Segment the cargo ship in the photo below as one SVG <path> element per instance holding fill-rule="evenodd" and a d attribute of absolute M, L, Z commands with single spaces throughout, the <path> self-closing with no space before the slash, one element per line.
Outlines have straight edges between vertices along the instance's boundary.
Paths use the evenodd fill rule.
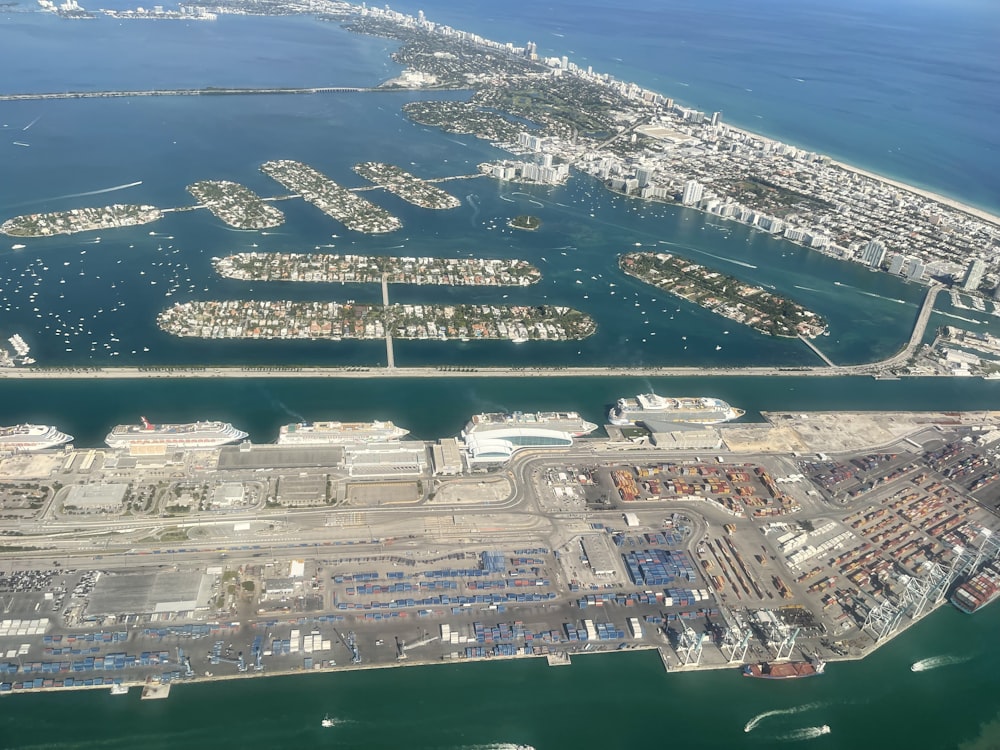
<path fill-rule="evenodd" d="M 55 427 L 47 425 L 23 424 L 7 427 L 0 427 L 0 451 L 31 452 L 56 447 L 72 441 L 73 437 L 60 431 Z"/>
<path fill-rule="evenodd" d="M 549 430 L 568 434 L 573 437 L 580 437 L 588 434 L 597 429 L 597 425 L 584 420 L 577 412 L 546 412 L 526 413 L 517 411 L 510 413 L 483 413 L 474 415 L 464 429 L 464 435 L 493 431 L 508 430 L 512 428 L 521 428 L 537 430 Z"/>
<path fill-rule="evenodd" d="M 218 421 L 202 421 L 180 424 L 152 424 L 145 417 L 141 417 L 141 425 L 118 425 L 106 436 L 105 443 L 113 449 L 128 450 L 133 453 L 156 453 L 175 448 L 184 449 L 198 449 L 211 448 L 242 440 L 247 437 L 247 433 L 235 428 L 231 424 Z"/>
<path fill-rule="evenodd" d="M 994 561 L 985 565 L 978 573 L 956 588 L 951 595 L 951 601 L 954 606 L 963 612 L 970 614 L 974 613 L 991 603 L 1000 595 L 1000 563 Z"/>
<path fill-rule="evenodd" d="M 788 662 L 747 664 L 742 667 L 742 674 L 746 677 L 769 679 L 791 679 L 815 676 L 825 674 L 825 662 L 818 660 L 814 663 L 808 662 Z"/>
<path fill-rule="evenodd" d="M 409 430 L 398 427 L 391 421 L 357 422 L 320 421 L 318 422 L 303 422 L 284 425 L 280 428 L 277 443 L 281 445 L 307 446 L 328 445 L 347 445 L 394 442 L 409 434 Z"/>
<path fill-rule="evenodd" d="M 619 426 L 641 424 L 652 430 L 659 425 L 681 424 L 710 425 L 722 423 L 734 420 L 744 415 L 744 410 L 734 408 L 723 400 L 711 397 L 662 397 L 652 393 L 640 394 L 633 398 L 620 398 L 607 416 L 611 424 Z"/>

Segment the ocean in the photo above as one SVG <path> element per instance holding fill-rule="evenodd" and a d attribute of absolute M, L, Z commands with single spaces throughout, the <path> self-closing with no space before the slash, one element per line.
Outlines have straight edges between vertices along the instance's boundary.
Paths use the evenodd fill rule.
<path fill-rule="evenodd" d="M 551 346 L 396 342 L 398 364 L 809 364 L 816 360 L 802 345 L 760 337 L 629 281 L 615 270 L 615 256 L 636 246 L 666 247 L 756 283 L 768 283 L 830 318 L 832 334 L 817 343 L 835 362 L 857 362 L 891 354 L 905 341 L 924 290 L 683 209 L 637 205 L 577 176 L 564 189 L 507 189 L 482 178 L 448 184 L 464 205 L 448 215 L 431 215 L 384 195 L 376 199 L 406 222 L 398 237 L 350 237 L 308 205 L 283 201 L 288 223 L 271 236 L 231 232 L 202 212 L 171 215 L 152 227 L 35 241 L 19 252 L 0 245 L 0 334 L 23 333 L 39 363 L 51 365 L 230 363 L 378 364 L 385 354 L 378 343 L 195 342 L 173 339 L 154 328 L 155 313 L 175 301 L 239 296 L 327 298 L 329 289 L 240 284 L 213 276 L 211 257 L 247 249 L 301 250 L 332 243 L 342 252 L 525 257 L 540 265 L 544 281 L 532 290 L 433 290 L 438 299 L 566 303 L 595 315 L 600 332 L 585 342 Z M 99 692 L 0 699 L 0 748 L 233 747 L 485 748 L 498 743 L 529 743 L 539 750 L 677 744 L 705 748 L 807 743 L 817 747 L 986 748 L 1000 742 L 994 682 L 1000 663 L 991 644 L 1000 613 L 995 607 L 969 618 L 945 608 L 864 662 L 833 666 L 824 678 L 786 685 L 743 681 L 735 672 L 667 676 L 654 654 L 582 656 L 569 668 L 551 670 L 538 661 L 459 665 L 177 686 L 167 702 L 138 704 Z M 989 0 L 848 2 L 678 0 L 668 3 L 469 2 L 408 1 L 393 6 L 504 41 L 535 41 L 543 54 L 562 54 L 709 111 L 722 110 L 725 120 L 996 212 L 1000 210 L 1000 163 L 993 128 L 1000 107 L 999 8 Z M 183 186 L 204 178 L 235 179 L 264 194 L 277 192 L 257 168 L 268 158 L 300 158 L 348 186 L 362 184 L 350 167 L 363 159 L 389 160 L 422 176 L 472 174 L 478 162 L 502 155 L 471 136 L 447 136 L 406 122 L 398 106 L 419 94 L 359 95 L 0 102 L 0 216 L 122 201 L 178 206 L 191 202 Z M 392 419 L 423 439 L 456 434 L 470 414 L 483 410 L 575 409 L 596 420 L 617 397 L 643 391 L 718 395 L 753 413 L 763 410 L 1000 408 L 997 381 L 755 378 L 672 379 L 248 380 L 0 382 L 0 425 L 30 420 L 57 424 L 84 445 L 99 445 L 112 424 L 138 420 L 230 419 L 259 442 L 273 441 L 279 424 L 303 418 Z M 371 85 L 396 73 L 387 40 L 357 37 L 310 18 L 221 17 L 214 23 L 61 19 L 5 10 L 0 15 L 0 88 L 7 92 L 221 85 Z M 545 226 L 531 235 L 506 231 L 506 217 L 537 212 Z M 377 300 L 376 288 L 336 288 L 337 299 Z M 427 289 L 392 288 L 393 300 L 420 302 Z M 965 325 L 996 331 L 988 316 L 956 311 L 983 322 Z M 911 663 L 937 657 L 924 672 L 910 672 Z M 333 730 L 318 726 L 326 712 L 339 721 Z M 941 296 L 939 312 L 955 313 Z"/>

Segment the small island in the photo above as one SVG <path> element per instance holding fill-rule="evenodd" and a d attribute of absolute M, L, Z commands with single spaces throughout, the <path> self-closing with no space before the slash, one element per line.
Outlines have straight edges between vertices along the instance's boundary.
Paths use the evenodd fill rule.
<path fill-rule="evenodd" d="M 519 215 L 508 221 L 508 226 L 512 228 L 528 231 L 534 231 L 541 227 L 542 222 L 538 217 L 531 215 Z"/>
<path fill-rule="evenodd" d="M 263 229 L 277 227 L 284 223 L 284 215 L 280 210 L 266 203 L 255 193 L 245 186 L 231 181 L 211 180 L 202 180 L 189 185 L 187 191 L 221 220 L 233 228 L 248 230 Z"/>
<path fill-rule="evenodd" d="M 619 257 L 619 267 L 627 274 L 729 319 L 771 336 L 813 338 L 822 334 L 828 329 L 823 318 L 792 301 L 755 286 L 679 257 L 664 253 L 627 253 Z"/>
<path fill-rule="evenodd" d="M 318 171 L 303 163 L 291 160 L 276 160 L 267 162 L 260 167 L 262 171 L 290 190 L 296 193 L 351 230 L 374 234 L 395 231 L 402 226 L 400 220 L 379 207 L 345 189 Z"/>
<path fill-rule="evenodd" d="M 247 252 L 212 259 L 217 273 L 226 278 L 253 281 L 290 281 L 340 283 L 398 283 L 421 285 L 484 286 L 527 286 L 537 282 L 541 277 L 539 270 L 527 261 L 516 259 L 429 258 L 325 254 L 319 253 L 277 253 Z"/>
<path fill-rule="evenodd" d="M 517 343 L 533 340 L 562 341 L 583 339 L 595 333 L 596 324 L 589 316 L 571 308 L 554 306 L 436 305 L 393 304 L 388 306 L 355 303 L 248 300 L 181 302 L 158 314 L 157 323 L 161 329 L 176 336 L 215 339 L 339 340 L 344 339 L 375 340 L 389 336 L 402 339 L 427 340 L 507 340 Z"/>
<path fill-rule="evenodd" d="M 495 111 L 469 102 L 457 101 L 413 101 L 403 105 L 402 109 L 407 117 L 418 124 L 440 128 L 444 131 L 459 134 L 471 134 L 477 137 L 492 142 L 516 143 L 520 133 L 524 130 L 524 126 L 507 119 Z"/>
<path fill-rule="evenodd" d="M 147 224 L 162 218 L 162 211 L 154 206 L 141 205 L 115 204 L 107 207 L 73 209 L 66 211 L 16 216 L 6 221 L 0 226 L 0 232 L 10 236 L 23 237 L 42 237 Z"/>
<path fill-rule="evenodd" d="M 461 203 L 458 199 L 445 191 L 391 164 L 376 162 L 366 162 L 355 165 L 354 171 L 362 177 L 398 196 L 404 200 L 419 207 L 431 209 L 448 209 L 460 207 Z"/>

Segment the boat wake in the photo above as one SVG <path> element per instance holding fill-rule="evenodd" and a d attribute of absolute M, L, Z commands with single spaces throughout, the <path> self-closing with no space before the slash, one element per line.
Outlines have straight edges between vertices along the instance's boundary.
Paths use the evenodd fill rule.
<path fill-rule="evenodd" d="M 819 290 L 809 287 L 797 285 L 795 285 L 794 288 L 802 290 L 817 292 L 819 292 Z"/>
<path fill-rule="evenodd" d="M 811 703 L 786 709 L 781 709 L 769 711 L 759 714 L 748 721 L 744 728 L 744 732 L 748 733 L 752 731 L 762 722 L 766 719 L 777 716 L 798 714 L 821 707 L 822 703 Z"/>
<path fill-rule="evenodd" d="M 927 671 L 941 667 L 959 664 L 970 661 L 972 657 L 968 656 L 963 657 L 948 655 L 941 655 L 920 660 L 912 664 L 910 668 L 912 672 L 918 672 Z"/>
<path fill-rule="evenodd" d="M 141 180 L 134 182 L 97 190 L 81 192 L 53 197 L 29 201 L 17 204 L 13 206 L 23 206 L 71 198 L 84 197 L 108 193 L 135 187 L 143 184 Z"/>
<path fill-rule="evenodd" d="M 461 750 L 536 750 L 533 746 L 525 744 L 509 743 L 492 743 L 488 744 L 467 746 Z"/>
<path fill-rule="evenodd" d="M 793 731 L 786 734 L 777 736 L 775 739 L 779 741 L 798 741 L 818 738 L 824 735 L 832 733 L 828 724 L 816 727 L 809 727 Z"/>
<path fill-rule="evenodd" d="M 759 267 L 749 263 L 720 256 L 688 246 L 667 241 L 659 240 L 658 244 L 673 246 L 708 256 L 717 260 L 730 263 L 751 269 L 756 269 Z"/>

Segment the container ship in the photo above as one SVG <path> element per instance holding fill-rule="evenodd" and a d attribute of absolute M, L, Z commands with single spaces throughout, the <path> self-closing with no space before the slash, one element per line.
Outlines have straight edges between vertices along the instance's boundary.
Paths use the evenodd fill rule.
<path fill-rule="evenodd" d="M 769 679 L 792 679 L 822 675 L 825 671 L 825 662 L 818 660 L 814 663 L 806 662 L 788 662 L 747 664 L 742 667 L 742 674 L 746 677 Z"/>
<path fill-rule="evenodd" d="M 1000 594 L 1000 563 L 993 561 L 984 566 L 979 572 L 954 590 L 951 596 L 951 602 L 960 610 L 969 614 L 974 613 L 994 601 Z"/>
<path fill-rule="evenodd" d="M 320 422 L 302 422 L 285 425 L 280 428 L 277 443 L 281 445 L 304 446 L 333 445 L 349 445 L 394 442 L 409 434 L 409 430 L 398 427 L 390 421 L 356 422 L 318 421 Z"/>
<path fill-rule="evenodd" d="M 113 449 L 127 450 L 133 453 L 161 453 L 168 449 L 179 448 L 188 449 L 211 448 L 242 440 L 247 437 L 247 433 L 235 428 L 231 424 L 218 421 L 204 421 L 180 424 L 152 424 L 143 416 L 139 425 L 118 425 L 106 436 L 105 443 Z"/>
<path fill-rule="evenodd" d="M 45 425 L 23 424 L 15 426 L 0 427 L 0 451 L 32 452 L 60 446 L 73 440 L 73 436 L 63 433 L 53 426 Z"/>
<path fill-rule="evenodd" d="M 722 399 L 707 397 L 662 397 L 652 393 L 638 395 L 633 398 L 621 398 L 609 412 L 608 419 L 612 425 L 634 425 L 640 423 L 652 430 L 654 425 L 684 424 L 711 425 L 731 421 L 744 415 L 744 410 L 734 408 Z"/>
<path fill-rule="evenodd" d="M 494 431 L 508 430 L 512 428 L 520 428 L 538 430 L 550 430 L 568 434 L 573 437 L 580 437 L 588 434 L 597 429 L 597 425 L 584 420 L 577 412 L 539 412 L 533 413 L 513 412 L 511 413 L 483 413 L 472 416 L 464 431 L 465 435 Z"/>

